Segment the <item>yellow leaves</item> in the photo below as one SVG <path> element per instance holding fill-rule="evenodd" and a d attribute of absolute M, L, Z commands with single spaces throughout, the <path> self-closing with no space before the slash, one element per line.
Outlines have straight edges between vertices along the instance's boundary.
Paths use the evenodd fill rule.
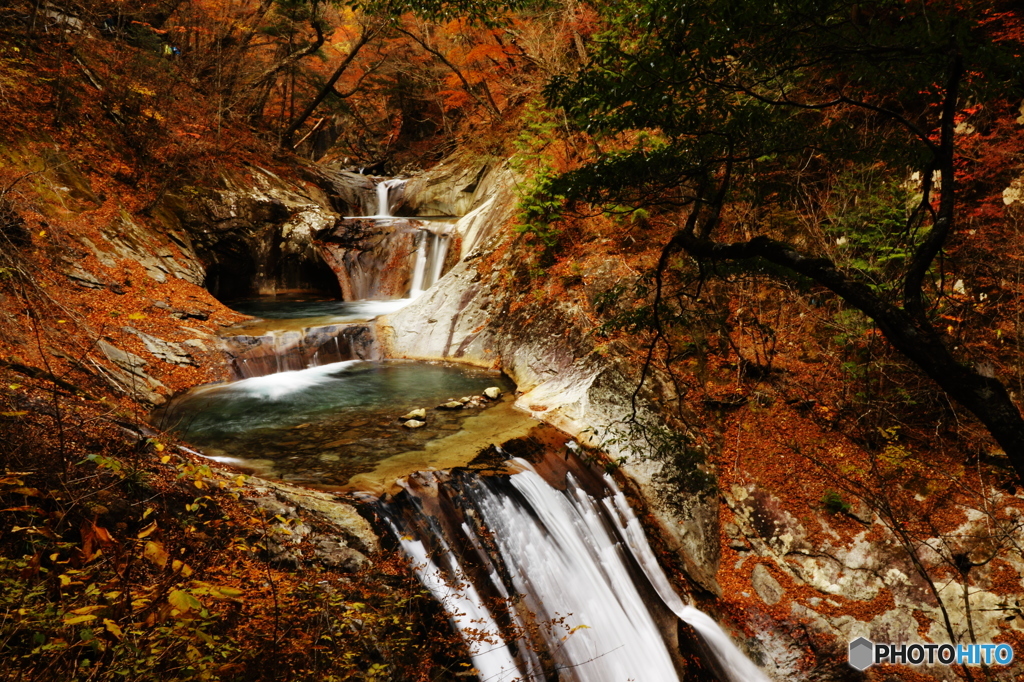
<path fill-rule="evenodd" d="M 170 592 L 168 596 L 168 603 L 181 614 L 185 614 L 193 610 L 198 611 L 202 609 L 202 604 L 191 594 L 185 590 L 175 589 Z"/>
<path fill-rule="evenodd" d="M 167 464 L 170 460 L 171 459 L 170 455 L 163 455 L 160 459 L 160 463 L 163 464 Z"/>
<path fill-rule="evenodd" d="M 65 625 L 73 625 L 91 621 L 96 619 L 96 616 L 92 615 L 82 615 L 80 616 L 64 617 L 63 621 Z"/>
<path fill-rule="evenodd" d="M 154 564 L 162 568 L 166 566 L 169 556 L 162 544 L 154 541 L 148 541 L 145 546 L 143 554 L 145 558 Z"/>
<path fill-rule="evenodd" d="M 216 600 L 239 601 L 244 594 L 243 590 L 227 586 L 215 585 L 201 581 L 193 581 L 192 584 L 194 586 L 192 592 L 197 595 L 208 596 Z"/>
<path fill-rule="evenodd" d="M 136 312 L 128 315 L 128 319 L 133 320 L 141 320 L 146 319 L 146 315 L 140 312 Z"/>
<path fill-rule="evenodd" d="M 4 412 L 0 413 L 0 416 L 9 417 L 19 417 L 27 415 L 29 413 L 26 411 L 12 411 L 10 412 Z"/>
<path fill-rule="evenodd" d="M 116 638 L 121 639 L 123 635 L 123 633 L 121 629 L 117 623 L 110 619 L 103 619 L 103 623 L 108 632 L 114 635 Z"/>
<path fill-rule="evenodd" d="M 143 539 L 147 537 L 155 531 L 158 527 L 157 523 L 155 520 L 138 533 L 137 538 L 139 539 Z"/>
<path fill-rule="evenodd" d="M 172 561 L 172 571 L 176 573 L 180 573 L 182 576 L 187 577 L 192 576 L 193 570 L 188 564 L 176 559 Z"/>
<path fill-rule="evenodd" d="M 41 535 L 50 539 L 54 540 L 58 539 L 56 534 L 50 529 L 46 527 L 27 527 L 15 526 L 11 528 L 11 532 L 24 532 L 28 534 L 32 534 Z"/>
<path fill-rule="evenodd" d="M 65 625 L 74 625 L 89 622 L 94 620 L 98 617 L 94 613 L 107 607 L 103 605 L 93 605 L 75 609 L 68 612 L 63 615 L 62 620 Z"/>

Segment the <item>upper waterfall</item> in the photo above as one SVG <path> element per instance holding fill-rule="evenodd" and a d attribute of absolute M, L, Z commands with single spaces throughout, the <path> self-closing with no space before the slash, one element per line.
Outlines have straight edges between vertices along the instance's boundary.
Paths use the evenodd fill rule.
<path fill-rule="evenodd" d="M 452 219 L 435 216 L 421 218 L 393 216 L 393 209 L 403 202 L 407 180 L 400 178 L 381 179 L 375 186 L 376 212 L 371 215 L 344 217 L 345 223 L 336 227 L 336 235 L 325 240 L 329 242 L 323 254 L 337 276 L 346 300 L 416 297 L 435 283 L 443 274 L 449 246 L 452 240 Z M 342 247 L 334 247 L 332 243 L 340 243 Z"/>
<path fill-rule="evenodd" d="M 380 181 L 376 187 L 376 191 L 378 203 L 377 214 L 369 217 L 376 218 L 385 218 L 392 217 L 391 210 L 391 189 L 401 189 L 405 184 L 407 180 L 396 178 L 392 178 Z"/>

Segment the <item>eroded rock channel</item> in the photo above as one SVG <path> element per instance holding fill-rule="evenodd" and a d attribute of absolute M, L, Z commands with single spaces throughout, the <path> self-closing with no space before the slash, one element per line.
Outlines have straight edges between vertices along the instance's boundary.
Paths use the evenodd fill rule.
<path fill-rule="evenodd" d="M 222 347 L 234 381 L 194 387 L 151 415 L 158 427 L 175 431 L 209 458 L 264 478 L 318 489 L 331 494 L 359 493 L 394 535 L 425 587 L 435 595 L 465 639 L 481 680 L 539 680 L 568 674 L 573 680 L 670 679 L 687 677 L 690 670 L 710 670 L 709 678 L 729 681 L 766 679 L 710 618 L 681 600 L 665 577 L 621 491 L 572 437 L 534 418 L 554 406 L 587 403 L 580 387 L 596 384 L 591 367 L 576 367 L 576 387 L 560 393 L 536 380 L 531 348 L 500 348 L 492 363 L 479 314 L 481 286 L 463 286 L 464 265 L 480 255 L 466 252 L 488 231 L 485 211 L 441 230 L 391 216 L 390 190 L 405 185 L 382 180 L 376 186 L 375 214 L 353 220 L 349 232 L 362 235 L 371 223 L 374 238 L 360 247 L 326 236 L 326 257 L 339 276 L 342 292 L 382 292 L 374 278 L 385 272 L 390 300 L 335 301 L 292 295 L 231 303 L 237 309 L 260 318 L 224 332 Z M 430 353 L 435 323 L 451 316 L 443 352 Z M 529 382 L 524 410 L 514 381 L 493 368 L 506 365 Z M 459 301 L 453 316 L 431 314 L 431 301 L 453 298 Z M 462 267 L 451 267 L 446 255 L 454 234 Z M 493 600 L 512 602 L 523 603 L 493 611 Z M 285 487 L 258 503 L 273 506 Z"/>

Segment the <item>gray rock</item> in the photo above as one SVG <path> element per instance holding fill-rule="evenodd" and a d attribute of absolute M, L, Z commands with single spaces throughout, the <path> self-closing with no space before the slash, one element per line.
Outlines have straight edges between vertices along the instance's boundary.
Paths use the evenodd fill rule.
<path fill-rule="evenodd" d="M 107 285 L 80 266 L 74 265 L 65 272 L 68 278 L 77 284 L 86 288 L 99 289 L 104 289 Z"/>
<path fill-rule="evenodd" d="M 165 341 L 154 336 L 142 332 L 131 327 L 124 327 L 124 330 L 139 337 L 149 352 L 162 361 L 172 364 L 193 366 L 197 364 L 190 354 L 177 343 Z"/>
<path fill-rule="evenodd" d="M 154 405 L 160 405 L 166 402 L 166 398 L 155 391 L 167 388 L 163 383 L 146 373 L 143 369 L 147 364 L 143 359 L 129 352 L 122 350 L 103 340 L 98 340 L 97 346 L 106 358 L 115 365 L 116 369 L 97 367 L 100 371 L 102 377 L 117 389 Z"/>
<path fill-rule="evenodd" d="M 766 604 L 771 605 L 777 604 L 781 599 L 784 594 L 784 590 L 778 582 L 762 564 L 758 564 L 753 568 L 751 579 L 751 583 L 755 591 L 758 595 Z"/>
<path fill-rule="evenodd" d="M 371 562 L 364 554 L 341 543 L 336 540 L 328 538 L 320 538 L 315 541 L 315 556 L 326 565 L 347 572 L 355 572 L 369 566 Z"/>

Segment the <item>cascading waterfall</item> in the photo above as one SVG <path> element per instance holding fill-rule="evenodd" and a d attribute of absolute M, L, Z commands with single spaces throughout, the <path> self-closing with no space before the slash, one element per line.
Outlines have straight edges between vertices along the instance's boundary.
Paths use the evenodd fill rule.
<path fill-rule="evenodd" d="M 679 679 L 673 655 L 643 595 L 653 589 L 671 610 L 698 632 L 715 660 L 711 664 L 727 682 L 767 682 L 767 678 L 741 653 L 711 618 L 679 599 L 655 559 L 636 519 L 621 493 L 608 478 L 603 497 L 595 499 L 569 474 L 564 493 L 553 488 L 524 460 L 513 460 L 520 471 L 508 477 L 484 477 L 466 472 L 418 474 L 405 486 L 420 515 L 402 514 L 400 500 L 383 505 L 383 512 L 426 587 L 439 599 L 469 644 L 472 658 L 482 681 L 544 680 L 556 670 L 561 680 L 580 682 L 619 682 L 632 679 L 665 682 Z M 504 600 L 510 612 L 502 621 L 480 596 L 485 593 Z M 462 516 L 462 522 L 449 518 L 455 508 Z"/>
<path fill-rule="evenodd" d="M 394 178 L 379 181 L 375 186 L 377 209 L 375 215 L 349 216 L 344 220 L 371 220 L 390 227 L 365 246 L 329 255 L 346 299 L 392 297 L 404 295 L 411 299 L 415 298 L 441 278 L 450 240 L 450 226 L 439 222 L 432 223 L 422 219 L 395 217 L 391 212 L 395 192 L 402 192 L 407 180 Z M 406 271 L 399 264 L 406 259 L 406 254 L 410 254 L 410 270 Z M 407 272 L 411 273 L 406 287 L 398 289 Z"/>

